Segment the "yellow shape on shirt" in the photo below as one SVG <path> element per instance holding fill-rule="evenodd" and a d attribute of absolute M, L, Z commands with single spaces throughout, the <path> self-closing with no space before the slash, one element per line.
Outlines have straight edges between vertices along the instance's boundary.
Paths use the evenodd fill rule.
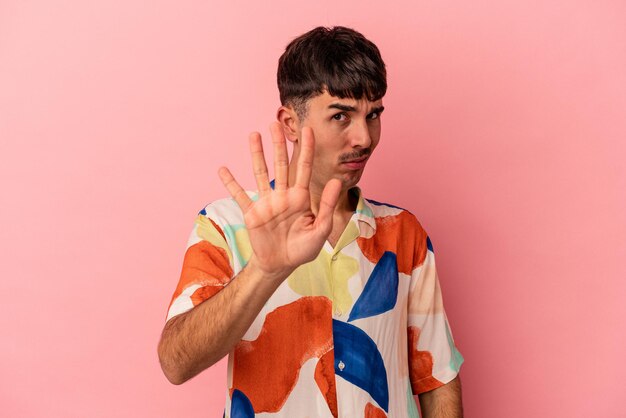
<path fill-rule="evenodd" d="M 297 268 L 288 278 L 288 284 L 291 289 L 302 296 L 326 296 L 333 302 L 333 310 L 338 314 L 347 314 L 351 308 L 353 301 L 352 297 L 348 289 L 348 280 L 359 272 L 359 265 L 356 259 L 341 253 L 337 253 L 334 257 L 326 249 L 322 249 L 316 259 Z"/>
<path fill-rule="evenodd" d="M 196 234 L 199 238 L 208 242 L 213 245 L 223 249 L 229 256 L 229 260 L 232 264 L 232 256 L 231 251 L 227 243 L 222 235 L 216 228 L 214 224 L 207 217 L 200 215 L 196 219 L 196 226 L 197 224 Z"/>
<path fill-rule="evenodd" d="M 250 242 L 249 235 L 247 229 L 242 228 L 235 231 L 235 237 L 236 245 L 240 256 L 244 261 L 244 265 L 249 260 L 252 254 L 252 248 Z"/>

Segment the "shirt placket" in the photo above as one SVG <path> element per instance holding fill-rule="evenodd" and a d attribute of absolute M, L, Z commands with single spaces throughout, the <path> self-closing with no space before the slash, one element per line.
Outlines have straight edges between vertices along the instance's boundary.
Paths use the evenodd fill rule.
<path fill-rule="evenodd" d="M 328 262 L 329 279 L 332 295 L 332 320 L 346 322 L 348 318 L 351 306 L 354 302 L 354 299 L 349 307 L 342 307 L 340 303 L 336 303 L 344 296 L 339 295 L 341 285 L 338 284 L 341 269 L 346 267 L 341 265 L 354 258 L 347 255 L 344 250 L 349 246 L 355 242 L 359 235 L 358 217 L 355 213 L 333 249 L 327 242 L 328 247 L 327 249 L 331 255 Z M 350 365 L 342 359 L 335 357 L 334 360 L 335 376 L 335 380 L 337 379 L 336 375 L 337 371 L 342 372 Z M 339 416 L 342 417 L 341 408 L 341 394 L 337 391 L 336 393 Z M 348 279 L 344 285 L 347 286 L 347 291 L 349 292 Z M 333 334 L 333 342 L 335 337 Z"/>

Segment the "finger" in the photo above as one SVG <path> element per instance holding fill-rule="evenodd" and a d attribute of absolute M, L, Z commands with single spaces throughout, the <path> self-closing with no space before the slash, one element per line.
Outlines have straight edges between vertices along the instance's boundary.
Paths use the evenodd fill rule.
<path fill-rule="evenodd" d="M 252 200 L 250 198 L 241 186 L 240 186 L 231 173 L 226 167 L 222 167 L 218 170 L 218 174 L 222 182 L 228 191 L 244 213 L 247 211 L 252 204 Z"/>
<path fill-rule="evenodd" d="M 303 188 L 308 189 L 311 177 L 314 154 L 314 137 L 312 129 L 309 127 L 302 128 L 302 135 L 300 147 L 300 154 L 297 161 L 296 180 L 296 185 Z"/>
<path fill-rule="evenodd" d="M 286 142 L 284 134 L 280 125 L 278 122 L 274 122 L 270 127 L 274 149 L 275 186 L 275 190 L 283 190 L 287 189 L 288 183 L 288 173 L 289 163 Z"/>
<path fill-rule="evenodd" d="M 269 183 L 269 179 L 267 167 L 263 149 L 261 136 L 258 132 L 250 133 L 249 139 L 249 143 L 252 160 L 253 170 L 260 196 L 267 194 L 271 189 Z"/>
<path fill-rule="evenodd" d="M 314 226 L 327 236 L 331 232 L 333 220 L 333 214 L 339 198 L 342 188 L 342 184 L 340 180 L 336 179 L 331 179 L 325 186 L 321 196 L 320 205 L 314 224 Z"/>

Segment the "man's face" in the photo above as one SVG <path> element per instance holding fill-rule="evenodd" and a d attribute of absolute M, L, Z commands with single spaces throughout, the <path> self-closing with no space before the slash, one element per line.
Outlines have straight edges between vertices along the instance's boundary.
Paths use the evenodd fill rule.
<path fill-rule="evenodd" d="M 343 99 L 324 93 L 308 100 L 308 111 L 306 116 L 300 124 L 299 137 L 303 126 L 308 126 L 312 128 L 315 138 L 315 154 L 311 181 L 313 186 L 321 190 L 330 179 L 336 178 L 342 181 L 343 189 L 347 190 L 357 184 L 363 172 L 368 159 L 379 142 L 381 131 L 381 121 L 380 117 L 383 110 L 382 99 L 373 102 L 366 99 L 357 100 L 347 98 Z"/>

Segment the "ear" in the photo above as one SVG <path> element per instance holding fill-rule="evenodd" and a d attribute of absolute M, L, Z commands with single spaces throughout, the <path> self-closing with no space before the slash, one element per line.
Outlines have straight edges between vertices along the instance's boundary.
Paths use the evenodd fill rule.
<path fill-rule="evenodd" d="M 296 112 L 291 106 L 281 106 L 277 112 L 277 119 L 281 125 L 286 138 L 290 141 L 294 143 L 298 141 L 300 129 L 300 122 Z"/>

